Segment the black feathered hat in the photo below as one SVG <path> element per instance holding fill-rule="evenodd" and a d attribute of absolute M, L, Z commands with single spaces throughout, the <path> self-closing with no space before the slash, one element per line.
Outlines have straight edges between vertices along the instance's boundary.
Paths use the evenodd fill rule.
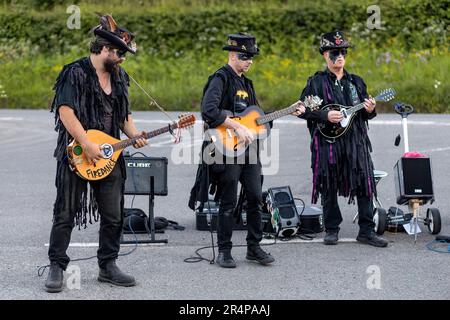
<path fill-rule="evenodd" d="M 100 18 L 100 25 L 96 26 L 93 31 L 95 35 L 102 38 L 107 40 L 112 45 L 118 49 L 131 52 L 132 54 L 136 54 L 136 44 L 133 42 L 134 36 L 133 34 L 124 28 L 118 26 L 112 16 L 108 14 L 104 15 L 99 14 Z"/>

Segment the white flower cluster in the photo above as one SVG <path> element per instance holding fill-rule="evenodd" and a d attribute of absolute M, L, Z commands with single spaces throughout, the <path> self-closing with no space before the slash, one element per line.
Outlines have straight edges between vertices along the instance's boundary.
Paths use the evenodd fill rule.
<path fill-rule="evenodd" d="M 437 89 L 438 89 L 441 84 L 441 82 L 440 81 L 435 79 L 434 88 Z"/>
<path fill-rule="evenodd" d="M 3 86 L 0 84 L 0 98 L 7 98 L 7 96 L 6 91 L 5 91 Z"/>

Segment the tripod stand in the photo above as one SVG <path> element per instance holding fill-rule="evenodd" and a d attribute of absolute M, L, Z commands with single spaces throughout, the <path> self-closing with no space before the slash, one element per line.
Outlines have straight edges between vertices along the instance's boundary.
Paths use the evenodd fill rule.
<path fill-rule="evenodd" d="M 123 232 L 122 235 L 121 244 L 132 244 L 136 243 L 140 244 L 161 243 L 168 243 L 168 239 L 161 239 L 157 240 L 155 237 L 155 233 L 156 233 L 155 229 L 154 210 L 154 176 L 150 176 L 150 182 L 149 205 L 149 210 L 148 227 L 149 225 L 148 233 L 150 237 L 150 240 L 142 240 L 128 241 L 123 239 Z M 147 224 L 147 221 L 144 222 Z"/>

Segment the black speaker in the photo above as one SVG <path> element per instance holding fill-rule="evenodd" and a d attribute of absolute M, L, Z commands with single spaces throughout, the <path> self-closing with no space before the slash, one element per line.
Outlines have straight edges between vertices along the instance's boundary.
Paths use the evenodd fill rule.
<path fill-rule="evenodd" d="M 154 187 L 153 194 L 156 195 L 165 196 L 168 194 L 167 181 L 167 171 L 168 159 L 164 157 L 134 157 L 124 156 L 127 176 L 125 183 L 125 194 L 148 195 L 151 193 L 150 186 L 150 180 L 153 175 L 154 179 Z"/>
<path fill-rule="evenodd" d="M 270 188 L 268 190 L 266 201 L 268 213 L 271 213 L 271 222 L 275 233 L 280 237 L 287 237 L 292 236 L 297 233 L 300 222 L 297 210 L 291 190 L 289 186 Z"/>
<path fill-rule="evenodd" d="M 409 158 L 403 157 L 394 165 L 394 176 L 396 191 L 397 204 L 402 205 L 408 203 L 410 199 L 416 199 L 423 200 L 425 203 L 434 198 L 432 178 L 431 162 L 429 158 Z"/>

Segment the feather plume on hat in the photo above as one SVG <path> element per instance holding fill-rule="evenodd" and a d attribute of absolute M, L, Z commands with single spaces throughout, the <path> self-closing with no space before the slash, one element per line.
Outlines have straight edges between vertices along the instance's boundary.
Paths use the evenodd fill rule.
<path fill-rule="evenodd" d="M 115 20 L 113 18 L 111 14 L 103 14 L 96 12 L 96 13 L 100 18 L 100 24 L 96 26 L 93 30 L 95 35 L 105 38 L 109 41 L 118 46 L 134 54 L 136 51 L 136 45 L 133 41 L 134 35 L 126 29 L 119 27 Z"/>

